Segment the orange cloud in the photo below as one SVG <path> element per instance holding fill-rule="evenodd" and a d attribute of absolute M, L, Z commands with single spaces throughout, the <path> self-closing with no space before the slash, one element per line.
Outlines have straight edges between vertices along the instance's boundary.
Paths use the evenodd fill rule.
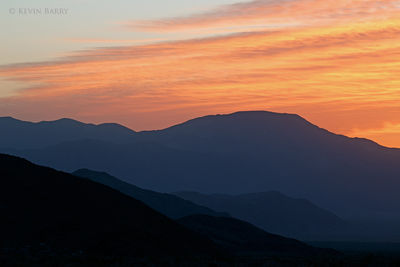
<path fill-rule="evenodd" d="M 382 144 L 391 147 L 400 147 L 400 123 L 397 123 L 385 122 L 383 126 L 379 128 L 361 129 L 354 128 L 350 133 L 349 131 L 349 136 L 356 137 L 361 136 L 369 139 L 376 140 Z M 381 137 L 384 136 L 384 138 Z"/>
<path fill-rule="evenodd" d="M 198 30 L 202 28 L 219 28 L 223 27 L 227 30 L 234 25 L 237 31 L 238 26 L 248 27 L 250 25 L 254 25 L 263 26 L 267 28 L 284 28 L 291 26 L 322 25 L 320 23 L 344 22 L 365 20 L 369 18 L 380 19 L 396 16 L 400 5 L 399 0 L 326 0 L 322 1 L 318 0 L 253 0 L 253 1 L 222 6 L 214 10 L 207 12 L 184 17 L 167 18 L 158 20 L 136 21 L 126 23 L 127 26 L 137 30 L 150 31 L 159 31 L 164 32 L 175 31 Z"/>
<path fill-rule="evenodd" d="M 150 43 L 154 42 L 165 41 L 168 39 L 162 38 L 157 38 L 137 39 L 128 40 L 124 39 L 122 40 L 116 39 L 92 39 L 72 38 L 73 39 L 69 38 L 70 39 L 65 39 L 59 40 L 63 42 L 82 43 L 88 43 L 86 44 L 95 43 L 105 43 L 105 44 L 109 43 L 124 44 L 122 43 L 137 44 Z"/>
<path fill-rule="evenodd" d="M 179 41 L 174 41 L 132 46 L 119 46 L 81 51 L 55 61 L 0 66 L 0 76 L 9 83 L 24 84 L 24 88 L 13 95 L 8 94 L 0 99 L 0 114 L 16 116 L 25 119 L 38 120 L 71 117 L 91 122 L 114 121 L 123 123 L 137 130 L 161 128 L 199 115 L 257 109 L 297 113 L 325 128 L 344 134 L 354 134 L 354 129 L 387 145 L 400 146 L 400 140 L 395 142 L 392 131 L 382 131 L 370 134 L 368 129 L 380 129 L 386 121 L 396 125 L 400 123 L 400 19 L 394 16 L 396 1 L 374 1 L 370 0 L 356 1 L 336 0 L 333 6 L 332 1 L 290 0 L 284 1 L 258 1 L 226 7 L 220 10 L 222 19 L 226 24 L 234 17 L 236 21 L 248 22 L 249 17 L 262 14 L 267 9 L 274 9 L 271 15 L 284 22 L 290 15 L 299 25 L 312 20 L 312 15 L 319 20 L 329 19 L 336 21 L 329 23 L 311 23 L 301 27 L 283 27 L 261 31 Z M 212 25 L 217 17 L 205 13 L 206 25 Z M 194 18 L 188 17 L 186 23 L 188 27 L 200 27 Z M 183 21 L 178 19 L 168 26 L 175 27 Z M 351 16 L 358 18 L 349 23 Z"/>

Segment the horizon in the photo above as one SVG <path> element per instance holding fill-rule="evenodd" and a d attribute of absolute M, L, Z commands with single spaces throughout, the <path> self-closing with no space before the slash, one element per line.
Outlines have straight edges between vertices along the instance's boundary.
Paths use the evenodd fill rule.
<path fill-rule="evenodd" d="M 199 119 L 207 117 L 223 116 L 227 116 L 236 114 L 241 113 L 251 113 L 260 112 L 278 115 L 291 115 L 298 116 L 308 122 L 315 126 L 327 131 L 335 135 L 341 135 L 341 134 L 330 131 L 310 121 L 302 116 L 298 114 L 292 113 L 283 113 L 265 110 L 241 110 L 243 111 L 238 111 L 231 113 L 224 113 L 210 114 L 198 117 L 194 117 L 187 120 L 175 123 L 170 125 L 163 128 L 155 129 L 148 129 L 138 130 L 117 122 L 92 122 L 82 121 L 77 119 L 64 117 L 65 118 L 60 118 L 52 120 L 44 120 L 32 121 L 19 119 L 15 117 L 11 116 L 0 116 L 0 119 L 5 118 L 10 118 L 22 122 L 34 123 L 36 124 L 48 122 L 55 122 L 63 120 L 69 120 L 87 125 L 99 126 L 107 124 L 115 124 L 137 133 L 146 132 L 157 131 L 161 131 L 178 125 L 182 125 L 193 120 Z M 343 135 L 349 138 L 364 139 L 371 141 L 375 143 L 380 146 L 392 149 L 400 149 L 400 147 L 396 147 L 386 146 L 374 140 L 361 136 L 351 136 Z"/>
<path fill-rule="evenodd" d="M 321 0 L 251 0 L 222 0 L 186 1 L 182 0 L 137 2 L 119 0 L 112 2 L 94 0 L 59 2 L 44 0 L 32 2 L 25 0 L 0 2 L 0 8 L 5 15 L 0 18 L 0 30 L 5 34 L 0 48 L 4 55 L 0 63 L 0 116 L 9 115 L 31 121 L 68 117 L 90 122 L 113 121 L 138 130 L 161 129 L 192 118 L 217 113 L 231 113 L 237 110 L 269 110 L 298 114 L 315 124 L 335 133 L 351 136 L 360 136 L 390 147 L 400 147 L 400 81 L 398 73 L 400 49 L 399 19 L 400 5 L 398 0 L 335 1 L 335 6 Z"/>
<path fill-rule="evenodd" d="M 151 129 L 135 129 L 134 127 L 130 127 L 122 123 L 115 122 L 111 121 L 97 122 L 90 122 L 81 120 L 74 118 L 66 117 L 58 118 L 50 120 L 27 120 L 21 119 L 11 116 L 0 116 L 0 118 L 10 118 L 18 121 L 25 122 L 37 123 L 48 122 L 54 122 L 62 120 L 70 120 L 81 123 L 86 124 L 97 126 L 105 124 L 116 124 L 124 127 L 135 132 L 157 131 L 162 130 L 178 125 L 183 124 L 192 120 L 212 116 L 222 116 L 231 115 L 239 113 L 258 112 L 262 112 L 276 114 L 297 115 L 304 119 L 308 122 L 308 120 L 298 114 L 290 113 L 283 113 L 265 110 L 241 110 L 243 111 L 238 111 L 231 113 L 223 113 L 209 114 L 197 117 L 195 117 L 182 121 L 169 125 L 163 128 Z"/>

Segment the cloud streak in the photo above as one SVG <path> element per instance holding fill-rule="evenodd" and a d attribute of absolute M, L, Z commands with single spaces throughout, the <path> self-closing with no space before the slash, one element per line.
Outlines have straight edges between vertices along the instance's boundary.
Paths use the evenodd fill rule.
<path fill-rule="evenodd" d="M 280 28 L 319 25 L 336 22 L 344 23 L 350 21 L 363 21 L 367 19 L 381 19 L 396 16 L 400 5 L 400 1 L 396 0 L 286 0 L 253 0 L 253 1 L 222 6 L 214 10 L 189 16 L 182 17 L 168 18 L 156 20 L 146 20 L 129 22 L 125 25 L 136 30 L 162 32 L 187 31 L 198 30 L 204 28 L 210 29 L 215 28 L 224 28 L 229 32 L 231 25 L 246 27 L 253 25 L 262 26 L 265 28 Z"/>
<path fill-rule="evenodd" d="M 400 139 L 393 139 L 393 130 L 382 125 L 400 125 L 400 21 L 395 15 L 397 11 L 396 1 L 374 1 L 370 0 L 358 1 L 336 0 L 334 6 L 332 1 L 297 0 L 283 1 L 255 1 L 223 7 L 208 13 L 185 18 L 177 18 L 167 23 L 163 20 L 151 25 L 172 30 L 182 27 L 197 28 L 226 24 L 243 25 L 249 26 L 253 19 L 273 18 L 277 23 L 288 22 L 304 26 L 300 27 L 285 26 L 221 36 L 127 46 L 118 46 L 80 51 L 53 61 L 0 66 L 0 78 L 7 79 L 7 83 L 24 84 L 17 94 L 0 96 L 0 115 L 12 115 L 25 119 L 38 120 L 71 117 L 93 122 L 112 121 L 123 123 L 137 130 L 161 128 L 200 115 L 255 109 L 264 109 L 285 112 L 299 113 L 319 125 L 340 133 L 367 133 L 367 129 L 383 129 L 374 135 L 374 139 L 384 144 L 400 147 Z M 331 23 L 319 23 L 329 19 Z"/>

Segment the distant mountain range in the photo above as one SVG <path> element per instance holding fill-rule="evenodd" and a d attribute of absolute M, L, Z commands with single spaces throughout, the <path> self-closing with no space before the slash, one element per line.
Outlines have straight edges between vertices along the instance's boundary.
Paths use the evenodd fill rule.
<path fill-rule="evenodd" d="M 202 214 L 216 216 L 229 216 L 229 213 L 220 212 L 216 212 L 209 208 L 196 204 L 191 201 L 184 199 L 172 194 L 162 193 L 143 189 L 122 181 L 104 172 L 98 172 L 86 169 L 81 169 L 71 173 L 74 175 L 79 177 L 86 178 L 98 183 L 106 185 L 120 192 L 143 202 L 147 205 L 161 213 L 173 219 L 178 219 L 189 215 Z"/>
<path fill-rule="evenodd" d="M 140 187 L 161 192 L 192 191 L 211 193 L 240 194 L 275 190 L 292 197 L 307 199 L 345 218 L 379 218 L 384 215 L 386 219 L 400 217 L 400 196 L 397 191 L 400 186 L 400 150 L 383 147 L 369 140 L 333 134 L 310 123 L 297 115 L 258 111 L 201 117 L 163 130 L 155 131 L 135 132 L 119 125 L 90 125 L 65 119 L 52 122 L 28 123 L 8 118 L 0 118 L 0 152 L 22 156 L 34 162 L 69 172 L 82 168 L 86 168 L 104 171 Z"/>
<path fill-rule="evenodd" d="M 54 121 L 44 121 L 36 123 L 18 120 L 11 117 L 0 117 L 1 134 L 0 147 L 7 148 L 23 149 L 40 148 L 58 144 L 64 142 L 88 139 L 92 139 L 120 143 L 124 143 L 131 142 L 135 132 L 121 125 L 113 123 L 106 123 L 98 125 L 91 124 L 87 124 L 74 120 L 65 118 Z"/>
<path fill-rule="evenodd" d="M 38 263 L 38 265 L 58 262 L 78 264 L 77 260 L 93 260 L 92 265 L 115 263 L 119 265 L 127 258 L 133 266 L 151 263 L 156 265 L 179 266 L 208 266 L 207 262 L 217 262 L 224 259 L 232 259 L 238 255 L 258 253 L 257 259 L 262 256 L 280 255 L 305 256 L 332 253 L 323 249 L 317 249 L 298 241 L 267 233 L 247 223 L 231 218 L 214 217 L 207 215 L 193 215 L 180 219 L 178 223 L 153 210 L 142 202 L 104 185 L 45 167 L 35 165 L 21 158 L 0 154 L 0 262 L 5 265 Z M 26 259 L 22 263 L 17 261 Z"/>
<path fill-rule="evenodd" d="M 73 172 L 74 175 L 88 179 L 108 186 L 134 198 L 142 201 L 149 206 L 157 211 L 174 219 L 178 219 L 190 215 L 210 215 L 220 217 L 227 217 L 232 215 L 236 218 L 244 220 L 253 224 L 267 231 L 285 236 L 311 240 L 316 238 L 319 239 L 338 230 L 342 230 L 347 224 L 332 213 L 321 208 L 304 199 L 295 199 L 285 196 L 278 192 L 272 192 L 258 193 L 234 196 L 218 194 L 210 195 L 206 195 L 194 192 L 180 192 L 172 194 L 160 193 L 149 190 L 145 190 L 122 181 L 104 172 L 98 172 L 86 169 L 82 169 L 77 171 Z"/>
<path fill-rule="evenodd" d="M 180 192 L 174 193 L 180 197 L 210 208 L 216 211 L 226 211 L 234 217 L 251 223 L 261 228 L 270 232 L 298 238 L 311 240 L 320 238 L 320 236 L 334 233 L 340 231 L 346 227 L 346 223 L 334 214 L 315 205 L 309 201 L 304 199 L 296 199 L 288 197 L 278 192 L 272 191 L 271 192 L 255 193 L 236 195 L 231 195 L 217 194 L 207 195 L 194 192 Z"/>

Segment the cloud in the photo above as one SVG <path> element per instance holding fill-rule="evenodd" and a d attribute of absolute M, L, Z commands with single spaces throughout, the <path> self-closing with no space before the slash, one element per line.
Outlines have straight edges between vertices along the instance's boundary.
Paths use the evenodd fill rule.
<path fill-rule="evenodd" d="M 124 43 L 133 44 L 138 44 L 149 43 L 156 42 L 165 41 L 168 39 L 162 38 L 157 38 L 137 39 L 128 40 L 124 39 L 121 40 L 117 39 L 93 39 L 87 38 L 89 39 L 77 38 L 70 38 L 66 39 L 63 39 L 59 41 L 65 42 L 80 43 L 91 44 L 96 43 L 107 44 L 111 43 L 118 44 L 126 44 Z"/>
<path fill-rule="evenodd" d="M 400 20 L 391 15 L 398 10 L 390 8 L 396 1 L 374 1 L 370 0 L 358 1 L 336 0 L 334 6 L 332 1 L 293 0 L 289 1 L 255 1 L 223 7 L 215 11 L 221 15 L 207 13 L 198 18 L 187 17 L 184 24 L 180 18 L 157 26 L 176 28 L 183 24 L 193 28 L 214 25 L 216 20 L 220 23 L 241 23 L 248 26 L 251 18 L 262 18 L 262 14 L 268 13 L 267 19 L 286 22 L 290 16 L 295 24 L 307 24 L 307 27 L 279 27 L 244 33 L 240 32 L 222 36 L 124 46 L 116 46 L 78 51 L 68 56 L 46 62 L 37 62 L 0 66 L 0 78 L 7 79 L 7 86 L 13 83 L 24 86 L 14 95 L 7 94 L 0 98 L 0 114 L 16 116 L 25 119 L 38 120 L 71 117 L 93 122 L 112 121 L 123 123 L 137 130 L 160 128 L 200 115 L 257 109 L 299 113 L 319 125 L 341 133 L 351 133 L 353 128 L 363 129 L 380 128 L 383 121 L 396 121 L 400 116 L 398 105 L 400 97 Z M 318 20 L 330 19 L 331 23 L 313 23 L 313 16 Z M 386 135 L 374 136 L 383 142 Z M 353 16 L 354 22 L 348 21 Z"/>
<path fill-rule="evenodd" d="M 383 127 L 379 128 L 365 129 L 354 129 L 352 133 L 351 131 L 351 135 L 358 136 L 362 136 L 374 134 L 379 134 L 386 133 L 391 134 L 395 133 L 396 134 L 400 134 L 400 123 L 397 123 L 385 122 Z"/>
<path fill-rule="evenodd" d="M 235 31 L 240 26 L 249 29 L 249 26 L 254 26 L 279 29 L 291 27 L 318 25 L 335 22 L 360 21 L 372 18 L 376 19 L 378 18 L 382 19 L 397 15 L 400 7 L 400 1 L 395 0 L 302 0 L 255 0 L 248 2 L 244 2 L 222 6 L 216 9 L 206 12 L 182 17 L 168 18 L 156 20 L 147 20 L 128 22 L 124 24 L 134 30 L 162 32 L 185 31 L 190 31 L 202 29 L 222 28 L 228 32 L 232 31 L 231 26 L 235 25 Z"/>
<path fill-rule="evenodd" d="M 360 129 L 356 128 L 349 132 L 349 136 L 358 137 L 371 138 L 369 139 L 377 140 L 380 144 L 385 145 L 389 147 L 400 147 L 400 122 L 384 122 L 382 127 L 374 128 Z"/>

